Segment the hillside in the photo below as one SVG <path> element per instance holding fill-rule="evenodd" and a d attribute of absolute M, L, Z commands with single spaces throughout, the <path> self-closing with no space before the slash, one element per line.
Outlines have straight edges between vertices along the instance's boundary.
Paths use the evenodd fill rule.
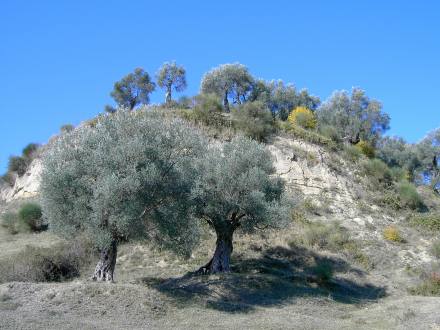
<path fill-rule="evenodd" d="M 296 202 L 291 224 L 285 229 L 260 231 L 253 235 L 239 233 L 234 237 L 235 245 L 232 260 L 233 272 L 229 274 L 195 277 L 187 275 L 208 260 L 214 248 L 215 236 L 207 230 L 202 242 L 189 259 L 183 259 L 147 244 L 129 243 L 122 246 L 117 258 L 116 284 L 93 283 L 89 279 L 95 260 L 76 278 L 70 281 L 55 283 L 12 282 L 0 284 L 0 326 L 7 328 L 75 328 L 90 329 L 129 328 L 204 329 L 208 328 L 281 329 L 293 328 L 308 329 L 322 328 L 331 329 L 433 329 L 440 328 L 440 297 L 412 296 L 408 290 L 420 284 L 425 273 L 439 269 L 438 260 L 430 252 L 435 235 L 417 229 L 408 222 L 410 211 L 390 209 L 377 201 L 381 191 L 371 187 L 371 178 L 361 171 L 358 163 L 366 160 L 353 161 L 341 153 L 282 132 L 270 138 L 266 145 L 273 157 L 277 175 L 285 179 L 290 198 Z M 1 212 L 16 209 L 28 199 L 38 200 L 38 195 L 41 160 L 36 158 L 25 175 L 18 179 L 13 187 L 4 187 L 0 189 Z M 15 258 L 25 246 L 46 247 L 57 246 L 61 240 L 49 232 L 10 235 L 0 226 L 0 262 Z M 440 201 L 423 187 L 419 187 L 420 194 L 425 196 L 430 208 L 438 211 Z M 384 238 L 384 231 L 391 226 L 398 228 L 402 241 L 391 241 Z"/>

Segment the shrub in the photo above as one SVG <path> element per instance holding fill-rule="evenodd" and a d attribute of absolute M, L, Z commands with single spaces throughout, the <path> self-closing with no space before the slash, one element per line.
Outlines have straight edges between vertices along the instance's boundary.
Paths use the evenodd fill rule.
<path fill-rule="evenodd" d="M 223 108 L 219 99 L 216 95 L 212 94 L 199 94 L 195 99 L 196 104 L 192 113 L 193 118 L 192 119 L 197 122 L 202 123 L 205 125 L 218 127 L 225 126 L 226 120 L 223 114 Z"/>
<path fill-rule="evenodd" d="M 435 257 L 440 259 L 440 240 L 438 240 L 432 243 L 431 252 L 434 257 L 435 255 Z"/>
<path fill-rule="evenodd" d="M 355 146 L 350 144 L 345 144 L 343 150 L 345 155 L 348 160 L 354 162 L 358 161 L 361 157 L 362 156 L 362 152 L 359 148 Z"/>
<path fill-rule="evenodd" d="M 235 125 L 235 127 L 242 131 L 245 135 L 254 139 L 258 141 L 265 141 L 269 135 L 273 133 L 274 129 L 274 123 L 273 118 L 270 112 L 263 102 L 258 101 L 246 103 L 233 111 L 233 118 Z"/>
<path fill-rule="evenodd" d="M 296 125 L 292 125 L 288 122 L 278 122 L 279 128 L 285 131 L 295 137 L 309 142 L 315 144 L 329 147 L 336 150 L 337 145 L 331 139 L 316 132 L 308 130 Z"/>
<path fill-rule="evenodd" d="M 375 154 L 375 149 L 369 142 L 362 140 L 356 144 L 356 146 L 361 152 L 363 154 L 367 157 L 370 158 L 374 158 Z"/>
<path fill-rule="evenodd" d="M 23 149 L 22 154 L 24 158 L 32 159 L 35 157 L 35 153 L 36 153 L 39 147 L 39 145 L 35 143 L 30 143 Z"/>
<path fill-rule="evenodd" d="M 82 269 L 89 265 L 95 253 L 93 246 L 88 240 L 81 238 L 68 243 L 62 243 L 50 248 L 41 248 L 28 246 L 21 252 L 0 264 L 0 283 L 15 281 L 32 282 L 54 282 L 66 280 L 79 276 Z"/>
<path fill-rule="evenodd" d="M 312 269 L 313 274 L 316 276 L 317 282 L 321 284 L 325 284 L 329 282 L 333 277 L 334 273 L 334 269 L 333 265 L 329 262 L 322 262 L 318 264 Z"/>
<path fill-rule="evenodd" d="M 332 251 L 340 251 L 343 245 L 349 242 L 349 236 L 346 230 L 337 223 L 330 224 L 316 223 L 309 223 L 303 230 L 301 239 L 301 243 L 311 247 L 317 247 L 321 249 L 326 249 Z"/>
<path fill-rule="evenodd" d="M 15 174 L 9 171 L 0 177 L 1 181 L 6 183 L 7 184 L 12 187 L 14 186 L 16 177 L 15 178 Z"/>
<path fill-rule="evenodd" d="M 389 241 L 396 242 L 403 242 L 403 239 L 397 227 L 393 226 L 389 226 L 385 228 L 383 234 L 385 239 Z"/>
<path fill-rule="evenodd" d="M 15 234 L 19 231 L 17 229 L 18 215 L 15 213 L 11 212 L 7 212 L 2 215 L 2 220 L 1 225 L 11 234 Z"/>
<path fill-rule="evenodd" d="M 423 206 L 423 202 L 421 197 L 417 191 L 414 185 L 408 182 L 402 182 L 397 185 L 397 190 L 402 206 L 407 207 L 414 210 L 417 209 L 421 208 Z"/>
<path fill-rule="evenodd" d="M 317 119 L 313 111 L 303 106 L 298 106 L 300 107 L 297 107 L 290 113 L 288 117 L 288 121 L 293 125 L 297 125 L 302 127 L 306 129 L 312 129 L 316 128 L 317 124 Z"/>
<path fill-rule="evenodd" d="M 365 174 L 374 180 L 379 184 L 383 186 L 391 186 L 393 181 L 392 174 L 390 170 L 386 164 L 382 161 L 378 159 L 374 159 L 363 162 L 363 169 Z"/>
<path fill-rule="evenodd" d="M 70 124 L 66 124 L 62 126 L 61 127 L 60 129 L 61 133 L 68 133 L 74 130 L 74 126 Z"/>
<path fill-rule="evenodd" d="M 40 230 L 42 226 L 41 221 L 42 215 L 42 211 L 41 206 L 35 203 L 25 203 L 20 209 L 18 213 L 18 216 L 20 221 L 23 226 L 23 227 L 28 228 L 32 231 L 36 231 Z"/>
<path fill-rule="evenodd" d="M 420 214 L 414 215 L 409 219 L 409 223 L 414 226 L 423 229 L 434 232 L 440 232 L 440 214 L 438 213 L 429 213 L 427 214 Z"/>
<path fill-rule="evenodd" d="M 11 172 L 15 172 L 20 176 L 24 175 L 26 173 L 28 165 L 28 161 L 23 157 L 17 156 L 11 156 L 9 159 L 8 167 L 8 171 Z"/>
<path fill-rule="evenodd" d="M 411 294 L 415 295 L 430 296 L 440 296 L 440 273 L 433 272 L 432 274 L 419 285 L 408 290 Z"/>

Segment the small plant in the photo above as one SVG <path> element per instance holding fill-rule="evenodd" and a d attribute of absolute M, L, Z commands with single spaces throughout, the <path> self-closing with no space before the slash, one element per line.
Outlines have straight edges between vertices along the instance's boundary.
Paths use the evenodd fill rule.
<path fill-rule="evenodd" d="M 24 175 L 27 171 L 28 163 L 24 157 L 18 156 L 11 156 L 9 159 L 8 168 L 8 172 L 15 172 L 20 176 Z"/>
<path fill-rule="evenodd" d="M 430 296 L 440 296 L 440 273 L 436 272 L 434 272 L 429 275 L 427 279 L 426 279 L 419 285 L 408 290 L 411 294 L 415 295 Z"/>
<path fill-rule="evenodd" d="M 348 160 L 354 162 L 358 161 L 361 157 L 362 155 L 362 151 L 356 146 L 349 144 L 345 144 L 343 150 L 345 155 Z"/>
<path fill-rule="evenodd" d="M 191 113 L 192 119 L 196 122 L 201 123 L 208 126 L 220 127 L 225 125 L 226 120 L 223 114 L 223 108 L 219 99 L 216 95 L 212 94 L 199 94 L 195 99 L 195 105 L 193 110 Z"/>
<path fill-rule="evenodd" d="M 18 217 L 23 228 L 27 228 L 32 231 L 36 231 L 40 230 L 42 226 L 41 221 L 42 215 L 42 211 L 40 205 L 33 203 L 25 203 L 20 209 L 18 213 Z"/>
<path fill-rule="evenodd" d="M 60 129 L 61 133 L 68 133 L 74 130 L 74 126 L 70 124 L 66 124 L 62 126 L 61 127 Z"/>
<path fill-rule="evenodd" d="M 440 240 L 439 240 L 432 242 L 431 252 L 434 257 L 435 255 L 435 257 L 440 259 Z"/>
<path fill-rule="evenodd" d="M 313 111 L 303 106 L 300 106 L 296 108 L 289 114 L 288 118 L 288 122 L 289 122 L 293 125 L 297 125 L 306 129 L 312 129 L 316 128 L 317 124 L 317 120 L 316 116 Z"/>
<path fill-rule="evenodd" d="M 374 158 L 375 156 L 375 149 L 369 142 L 362 140 L 356 144 L 356 148 L 358 148 L 362 154 L 369 158 Z"/>
<path fill-rule="evenodd" d="M 372 179 L 378 184 L 387 187 L 391 186 L 393 182 L 392 174 L 388 166 L 382 161 L 378 159 L 374 159 L 363 162 L 363 169 L 365 174 Z"/>
<path fill-rule="evenodd" d="M 311 270 L 316 277 L 317 282 L 321 284 L 325 284 L 327 283 L 333 278 L 334 274 L 334 270 L 332 264 L 329 262 L 322 262 L 318 264 Z"/>
<path fill-rule="evenodd" d="M 440 214 L 438 213 L 429 213 L 425 214 L 420 214 L 414 215 L 409 219 L 409 223 L 414 226 L 423 229 L 430 231 L 435 233 L 440 232 Z"/>
<path fill-rule="evenodd" d="M 270 112 L 262 102 L 256 101 L 252 102 L 246 103 L 233 111 L 232 116 L 234 120 L 235 127 L 240 131 L 241 131 L 247 136 L 258 141 L 265 141 L 269 135 L 274 132 L 274 125 L 273 118 Z"/>
<path fill-rule="evenodd" d="M 35 143 L 30 143 L 23 149 L 22 154 L 23 157 L 28 159 L 32 159 L 34 158 L 37 151 L 39 147 L 39 145 Z"/>
<path fill-rule="evenodd" d="M 397 185 L 397 190 L 402 206 L 407 207 L 414 210 L 417 209 L 421 208 L 423 205 L 423 201 L 421 197 L 417 191 L 416 187 L 412 184 L 408 182 L 402 182 Z"/>
<path fill-rule="evenodd" d="M 389 226 L 385 228 L 383 234 L 385 239 L 389 241 L 396 242 L 401 243 L 399 242 L 403 242 L 403 239 L 397 227 L 393 226 Z"/>
<path fill-rule="evenodd" d="M 82 269 L 89 265 L 94 257 L 95 250 L 89 240 L 81 237 L 74 240 L 68 243 L 61 243 L 51 248 L 42 248 L 26 246 L 23 251 L 11 258 L 6 260 L 0 264 L 0 283 L 15 281 L 32 282 L 54 282 L 70 279 L 79 276 Z"/>
<path fill-rule="evenodd" d="M 1 224 L 10 234 L 14 234 L 18 233 L 17 227 L 18 219 L 18 215 L 15 213 L 11 212 L 7 212 L 2 215 L 2 220 Z"/>

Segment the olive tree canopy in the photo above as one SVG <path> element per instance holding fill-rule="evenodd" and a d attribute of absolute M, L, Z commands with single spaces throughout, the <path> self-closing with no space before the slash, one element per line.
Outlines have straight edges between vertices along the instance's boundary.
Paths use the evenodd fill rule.
<path fill-rule="evenodd" d="M 385 131 L 389 129 L 389 125 L 390 119 L 389 115 L 383 112 L 381 103 L 368 97 L 363 90 L 357 88 L 353 88 L 350 95 L 347 91 L 337 91 L 324 103 L 320 107 L 317 111 L 319 126 L 331 126 L 335 128 L 340 139 L 355 144 L 362 140 L 370 142 L 374 145 Z"/>
<path fill-rule="evenodd" d="M 60 136 L 53 143 L 45 154 L 41 191 L 43 211 L 49 222 L 52 229 L 68 237 L 86 231 L 95 241 L 101 252 L 101 258 L 96 268 L 94 279 L 112 281 L 118 242 L 134 239 L 156 238 L 167 246 L 183 253 L 191 250 L 197 240 L 198 227 L 191 215 L 189 198 L 196 175 L 195 160 L 203 155 L 206 143 L 199 133 L 180 120 L 164 118 L 158 114 L 144 111 L 131 112 L 120 110 L 115 113 L 101 118 L 95 127 L 83 126 Z"/>
<path fill-rule="evenodd" d="M 156 75 L 157 83 L 159 87 L 166 90 L 165 102 L 169 104 L 172 100 L 172 90 L 179 92 L 183 91 L 187 87 L 186 78 L 186 71 L 183 66 L 179 66 L 174 62 L 165 62 L 159 70 Z"/>
<path fill-rule="evenodd" d="M 152 82 L 148 73 L 141 68 L 136 68 L 133 73 L 128 74 L 119 81 L 114 84 L 114 88 L 111 95 L 119 107 L 124 107 L 132 110 L 138 105 L 144 104 L 144 105 L 148 104 L 150 100 L 149 97 L 150 93 L 154 91 L 156 85 Z M 106 111 L 111 112 L 111 107 L 106 107 Z"/>
<path fill-rule="evenodd" d="M 241 104 L 247 100 L 248 96 L 252 89 L 254 80 L 249 72 L 248 68 L 243 65 L 238 63 L 232 64 L 224 64 L 217 67 L 208 72 L 203 76 L 201 84 L 201 93 L 214 93 L 223 99 L 223 103 L 225 111 L 229 112 L 229 98 L 232 98 L 233 103 L 237 104 Z"/>
<path fill-rule="evenodd" d="M 197 178 L 193 193 L 193 198 L 195 205 L 195 215 L 206 222 L 216 232 L 217 238 L 215 251 L 211 260 L 198 271 L 202 273 L 230 272 L 230 258 L 233 248 L 233 234 L 238 227 L 245 231 L 249 231 L 270 226 L 282 226 L 288 218 L 289 207 L 284 194 L 284 181 L 275 175 L 271 154 L 260 144 L 255 141 L 242 137 L 238 137 L 229 142 L 224 143 L 223 147 L 213 147 L 200 164 L 201 175 Z"/>

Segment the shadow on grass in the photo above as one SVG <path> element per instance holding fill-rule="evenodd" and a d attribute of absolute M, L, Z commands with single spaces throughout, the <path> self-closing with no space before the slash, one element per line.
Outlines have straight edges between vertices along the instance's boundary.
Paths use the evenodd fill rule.
<path fill-rule="evenodd" d="M 385 295 L 385 288 L 362 282 L 365 272 L 351 266 L 343 259 L 322 256 L 310 250 L 300 247 L 285 248 L 281 247 L 276 247 L 264 251 L 261 257 L 252 259 L 234 258 L 231 273 L 212 276 L 188 274 L 179 278 L 163 279 L 150 277 L 141 279 L 140 282 L 156 289 L 174 299 L 180 305 L 185 306 L 191 303 L 201 303 L 209 308 L 234 313 L 240 312 L 244 313 L 252 311 L 258 306 L 277 306 L 292 303 L 296 297 L 318 297 L 329 298 L 340 303 L 355 304 L 375 301 Z M 351 273 L 361 280 L 360 283 L 338 276 L 337 273 Z"/>

